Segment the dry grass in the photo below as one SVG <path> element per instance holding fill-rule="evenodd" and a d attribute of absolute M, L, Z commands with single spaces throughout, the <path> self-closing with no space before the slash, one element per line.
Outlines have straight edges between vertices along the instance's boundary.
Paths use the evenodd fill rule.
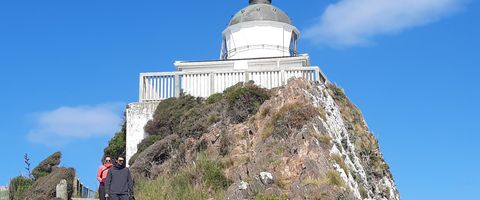
<path fill-rule="evenodd" d="M 332 158 L 345 172 L 346 173 L 348 174 L 350 170 L 349 169 L 349 168 L 344 161 L 344 160 L 340 154 L 334 154 L 333 153 Z"/>
<path fill-rule="evenodd" d="M 332 139 L 329 135 L 315 132 L 312 132 L 312 135 L 320 142 L 324 144 L 328 144 L 327 145 L 331 144 L 332 140 Z"/>
<path fill-rule="evenodd" d="M 262 138 L 266 139 L 271 136 L 286 137 L 294 130 L 298 130 L 302 128 L 304 124 L 314 117 L 319 115 L 318 109 L 317 109 L 311 105 L 305 105 L 298 103 L 293 103 L 284 106 L 276 113 L 273 116 L 271 120 L 265 127 L 262 133 Z"/>
<path fill-rule="evenodd" d="M 326 175 L 326 180 L 327 180 L 329 184 L 339 187 L 344 188 L 346 188 L 346 184 L 340 176 L 339 173 L 333 170 L 329 170 Z"/>
<path fill-rule="evenodd" d="M 317 179 L 311 178 L 310 177 L 308 178 L 303 181 L 303 185 L 306 186 L 310 185 L 312 186 L 319 187 L 324 184 L 325 184 L 325 180 L 323 179 L 315 178 Z"/>

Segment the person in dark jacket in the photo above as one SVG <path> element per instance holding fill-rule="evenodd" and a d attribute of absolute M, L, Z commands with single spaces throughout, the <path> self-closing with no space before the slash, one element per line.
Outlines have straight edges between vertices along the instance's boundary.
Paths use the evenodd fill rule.
<path fill-rule="evenodd" d="M 125 161 L 123 156 L 119 156 L 115 164 L 108 172 L 107 178 L 105 182 L 105 197 L 111 200 L 129 200 L 133 195 L 133 181 L 129 170 L 124 163 Z"/>

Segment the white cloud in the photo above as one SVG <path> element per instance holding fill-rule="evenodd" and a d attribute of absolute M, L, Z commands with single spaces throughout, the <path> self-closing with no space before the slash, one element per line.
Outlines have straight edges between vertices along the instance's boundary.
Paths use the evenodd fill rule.
<path fill-rule="evenodd" d="M 60 107 L 60 108 L 50 111 L 40 113 L 34 115 L 34 127 L 29 132 L 27 137 L 32 143 L 43 144 L 49 146 L 54 146 L 63 145 L 75 139 L 87 139 L 93 137 L 111 135 L 118 131 L 122 118 L 124 104 L 117 103 L 92 106 Z"/>
<path fill-rule="evenodd" d="M 316 23 L 309 27 L 304 32 L 304 36 L 322 45 L 337 46 L 347 46 L 364 45 L 370 43 L 373 36 L 380 35 L 398 33 L 407 29 L 428 24 L 438 20 L 455 12 L 462 8 L 466 0 L 340 0 L 339 2 L 329 5 Z"/>

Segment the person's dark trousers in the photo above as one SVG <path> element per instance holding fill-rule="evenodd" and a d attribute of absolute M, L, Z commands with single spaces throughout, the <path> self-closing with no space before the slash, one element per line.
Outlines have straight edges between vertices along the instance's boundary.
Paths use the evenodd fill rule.
<path fill-rule="evenodd" d="M 101 200 L 106 200 L 105 195 L 105 185 L 102 183 L 101 182 L 98 190 L 99 195 L 99 199 Z"/>
<path fill-rule="evenodd" d="M 123 194 L 114 194 L 110 195 L 110 196 L 108 200 L 129 200 L 129 195 Z"/>

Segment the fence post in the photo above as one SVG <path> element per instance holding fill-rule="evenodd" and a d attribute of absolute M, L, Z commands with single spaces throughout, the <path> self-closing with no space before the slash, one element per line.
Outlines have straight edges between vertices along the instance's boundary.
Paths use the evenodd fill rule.
<path fill-rule="evenodd" d="M 174 77 L 175 79 L 175 97 L 179 97 L 180 95 L 181 88 L 180 83 L 180 77 L 178 73 L 175 73 Z"/>
<path fill-rule="evenodd" d="M 313 81 L 318 81 L 324 83 L 323 77 L 321 77 L 320 73 L 319 68 L 314 68 L 315 70 L 315 75 L 314 79 L 316 79 Z"/>
<path fill-rule="evenodd" d="M 285 85 L 286 85 L 286 74 L 285 70 L 282 69 L 280 72 L 280 77 L 282 85 L 282 86 Z"/>
<path fill-rule="evenodd" d="M 245 73 L 245 79 L 244 83 L 246 83 L 251 80 L 250 79 L 249 72 L 248 71 L 243 72 Z"/>
<path fill-rule="evenodd" d="M 210 91 L 208 95 L 209 96 L 213 94 L 214 94 L 215 90 L 215 75 L 212 71 L 209 75 L 210 83 Z"/>
<path fill-rule="evenodd" d="M 78 194 L 78 186 L 77 179 L 75 176 L 73 183 L 73 194 L 72 194 L 75 198 Z"/>

